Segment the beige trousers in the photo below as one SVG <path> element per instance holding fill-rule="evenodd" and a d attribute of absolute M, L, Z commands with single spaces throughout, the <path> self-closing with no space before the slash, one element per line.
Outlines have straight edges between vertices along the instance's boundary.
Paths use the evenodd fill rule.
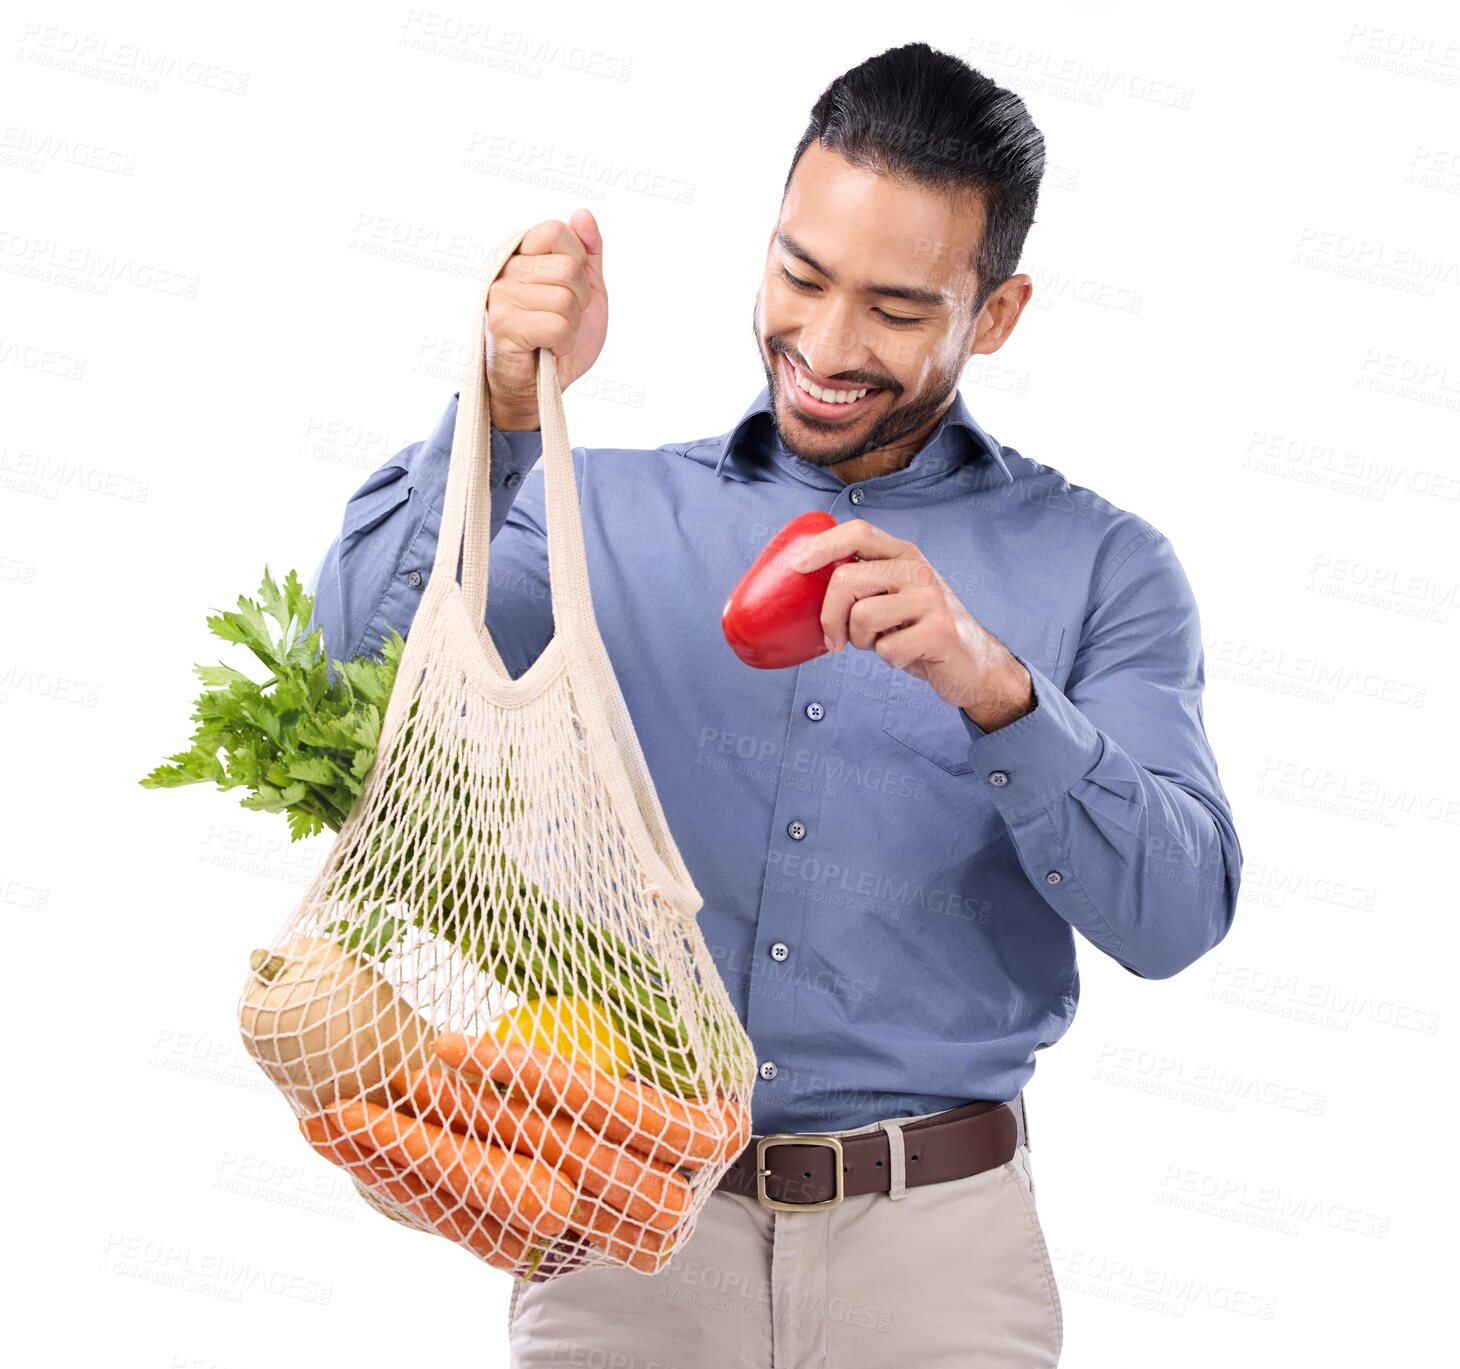
<path fill-rule="evenodd" d="M 609 1266 L 586 1269 L 540 1284 L 513 1281 L 508 1329 L 512 1369 L 905 1369 L 1030 1369 L 1057 1364 L 1062 1343 L 1062 1312 L 1048 1251 L 1037 1214 L 1027 1145 L 1020 1145 L 1012 1162 L 974 1176 L 910 1188 L 897 1183 L 901 1150 L 892 1134 L 893 1191 L 849 1196 L 835 1207 L 807 1213 L 775 1212 L 754 1198 L 716 1190 L 701 1209 L 693 1235 L 654 1276 Z M 919 1120 L 908 1116 L 831 1134 L 842 1137 Z"/>

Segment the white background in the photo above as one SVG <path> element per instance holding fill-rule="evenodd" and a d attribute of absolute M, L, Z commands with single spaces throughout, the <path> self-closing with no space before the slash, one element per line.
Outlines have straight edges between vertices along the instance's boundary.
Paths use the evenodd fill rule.
<path fill-rule="evenodd" d="M 589 205 L 604 229 L 612 327 L 599 367 L 566 400 L 576 444 L 648 446 L 725 431 L 762 383 L 749 316 L 787 162 L 813 101 L 831 77 L 883 48 L 919 38 L 959 55 L 1024 96 L 1047 141 L 1050 171 L 1023 261 L 1035 299 L 1004 351 L 969 366 L 963 395 L 996 438 L 1155 523 L 1180 554 L 1203 612 L 1207 723 L 1247 857 L 1241 905 L 1227 941 L 1173 981 L 1141 982 L 1082 942 L 1083 999 L 1074 1028 L 1041 1062 L 1029 1096 L 1040 1209 L 1065 1305 L 1067 1366 L 1420 1363 L 1450 1327 L 1454 890 L 1460 794 L 1455 775 L 1460 249 L 1460 22 L 1451 6 L 1226 4 L 1198 14 L 1161 5 L 734 6 L 622 18 L 603 5 L 14 6 L 0 27 L 0 343 L 5 854 L 0 877 L 16 1023 L 10 1034 L 7 1284 L 21 1304 L 27 1363 L 230 1369 L 352 1363 L 505 1364 L 506 1275 L 372 1213 L 298 1135 L 291 1115 L 238 1046 L 233 1011 L 249 948 L 274 935 L 323 852 L 213 790 L 143 791 L 135 781 L 187 739 L 196 660 L 218 659 L 203 620 L 272 568 L 312 573 L 354 488 L 398 449 L 426 435 L 459 382 L 469 311 L 487 253 L 513 228 Z"/>

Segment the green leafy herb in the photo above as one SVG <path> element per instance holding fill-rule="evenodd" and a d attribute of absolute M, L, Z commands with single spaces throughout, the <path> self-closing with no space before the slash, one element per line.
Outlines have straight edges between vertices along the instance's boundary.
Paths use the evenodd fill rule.
<path fill-rule="evenodd" d="M 266 566 L 257 601 L 241 595 L 236 609 L 207 618 L 207 626 L 223 641 L 246 646 L 270 673 L 262 682 L 229 665 L 193 667 L 206 688 L 196 702 L 192 716 L 197 725 L 189 749 L 175 754 L 139 782 L 145 787 L 160 789 L 210 781 L 223 789 L 242 787 L 251 792 L 240 801 L 243 808 L 287 814 L 292 841 L 326 830 L 339 830 L 359 794 L 378 749 L 382 722 L 405 642 L 394 630 L 383 641 L 382 655 L 334 662 L 335 678 L 330 680 L 319 627 L 306 634 L 313 603 L 292 569 L 278 586 Z"/>
<path fill-rule="evenodd" d="M 341 919 L 326 926 L 325 930 L 334 936 L 345 948 L 372 960 L 383 961 L 390 957 L 394 944 L 410 924 L 377 908 L 368 912 L 364 925 L 354 925 L 347 919 Z M 414 921 L 419 925 L 421 918 Z"/>

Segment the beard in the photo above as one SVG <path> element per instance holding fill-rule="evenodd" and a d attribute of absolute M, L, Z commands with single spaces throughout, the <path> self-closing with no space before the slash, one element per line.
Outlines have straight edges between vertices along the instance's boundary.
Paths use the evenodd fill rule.
<path fill-rule="evenodd" d="M 761 345 L 757 311 L 753 329 L 772 404 L 770 417 L 779 440 L 789 453 L 817 466 L 828 467 L 879 450 L 923 428 L 939 413 L 956 389 L 962 370 L 961 365 L 935 375 L 924 389 L 905 404 L 895 403 L 903 387 L 887 378 L 876 384 L 894 395 L 894 405 L 873 422 L 864 434 L 849 435 L 831 447 L 820 445 L 813 448 L 800 441 L 780 422 L 783 404 L 794 415 L 794 423 L 830 436 L 840 432 L 836 423 L 811 417 L 794 408 L 794 400 L 785 393 L 784 374 L 777 357 L 785 350 L 777 338 L 767 338 L 765 347 Z M 847 389 L 873 383 L 866 380 L 847 383 Z"/>

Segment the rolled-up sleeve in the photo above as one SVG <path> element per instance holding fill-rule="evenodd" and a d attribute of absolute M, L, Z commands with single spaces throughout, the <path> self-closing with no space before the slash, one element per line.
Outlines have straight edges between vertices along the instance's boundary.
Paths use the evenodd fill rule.
<path fill-rule="evenodd" d="M 374 471 L 346 501 L 340 526 L 306 586 L 313 599 L 311 626 L 322 630 L 324 652 L 331 661 L 378 653 L 391 628 L 406 637 L 434 562 L 460 392 L 453 395 L 429 437 L 403 449 Z M 541 432 L 505 432 L 491 428 L 491 537 L 494 547 L 508 520 L 514 502 L 541 453 Z M 540 558 L 545 569 L 546 545 L 513 548 L 513 560 L 520 565 Z M 535 540 L 535 525 L 519 522 L 516 536 Z"/>
<path fill-rule="evenodd" d="M 985 787 L 1008 829 L 1025 873 L 1052 909 L 1097 946 L 1142 978 L 1163 978 L 1176 974 L 1218 943 L 1232 925 L 1243 856 L 1202 718 L 1204 666 L 1198 611 L 1189 582 L 1168 539 L 1151 529 L 1109 575 L 1087 620 L 1064 692 L 1027 661 L 1037 705 L 1016 721 L 987 734 L 960 710 L 970 739 L 971 781 Z"/>

